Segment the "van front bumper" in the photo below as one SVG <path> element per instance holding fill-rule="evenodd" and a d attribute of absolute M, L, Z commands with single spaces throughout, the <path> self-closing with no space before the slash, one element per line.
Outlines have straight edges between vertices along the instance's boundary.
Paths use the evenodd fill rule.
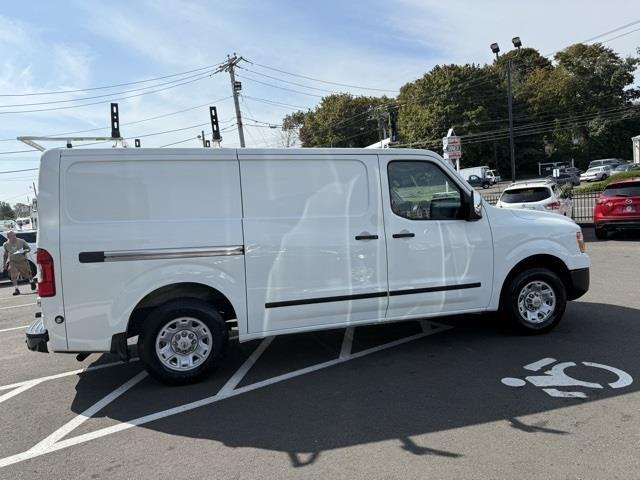
<path fill-rule="evenodd" d="M 38 318 L 29 325 L 26 331 L 26 342 L 28 350 L 40 352 L 48 353 L 47 343 L 49 340 L 48 332 L 43 323 L 42 318 Z"/>
<path fill-rule="evenodd" d="M 567 291 L 567 300 L 574 300 L 584 295 L 588 291 L 590 282 L 590 268 L 582 268 L 580 269 L 570 270 L 569 273 L 571 284 Z"/>

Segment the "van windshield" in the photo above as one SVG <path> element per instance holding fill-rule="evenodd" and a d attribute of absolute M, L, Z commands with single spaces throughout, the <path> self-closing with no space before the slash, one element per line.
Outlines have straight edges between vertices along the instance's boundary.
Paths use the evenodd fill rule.
<path fill-rule="evenodd" d="M 501 202 L 508 203 L 517 203 L 538 202 L 549 198 L 551 194 L 548 187 L 540 186 L 542 187 L 515 188 L 504 191 L 500 200 Z"/>

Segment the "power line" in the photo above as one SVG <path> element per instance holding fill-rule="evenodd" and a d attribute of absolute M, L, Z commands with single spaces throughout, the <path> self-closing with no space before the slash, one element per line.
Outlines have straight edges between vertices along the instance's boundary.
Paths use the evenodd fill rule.
<path fill-rule="evenodd" d="M 171 116 L 201 108 L 214 104 L 225 101 L 232 98 L 230 95 L 207 103 L 185 108 L 180 110 L 143 119 L 124 123 L 121 123 L 120 126 L 128 126 L 138 124 Z M 93 132 L 103 130 L 110 129 L 110 126 L 103 126 L 105 127 L 100 127 L 76 131 L 51 134 L 47 134 L 42 136 L 54 137 L 79 134 L 82 133 Z M 16 141 L 16 138 L 8 138 L 4 139 L 0 139 L 0 142 L 12 141 Z M 234 119 L 231 119 L 220 122 L 223 123 L 227 123 Z"/>
<path fill-rule="evenodd" d="M 168 86 L 155 90 L 147 91 L 132 95 L 116 98 L 111 98 L 107 100 L 80 104 L 76 105 L 54 107 L 48 108 L 25 110 L 8 111 L 0 112 L 0 115 L 13 114 L 28 113 L 63 110 L 107 103 L 116 101 L 120 101 L 145 95 L 157 93 L 184 85 L 190 84 L 211 76 L 207 73 L 206 75 L 187 81 Z"/>
<path fill-rule="evenodd" d="M 305 110 L 309 111 L 311 107 L 306 107 L 294 105 L 289 104 L 271 100 L 245 95 L 244 97 L 255 101 L 276 106 L 287 109 L 296 111 L 301 110 Z"/>
<path fill-rule="evenodd" d="M 363 90 L 367 90 L 383 92 L 392 93 L 397 93 L 397 90 L 391 90 L 378 88 L 358 86 L 357 85 L 347 84 L 329 81 L 294 73 L 286 71 L 272 67 L 245 59 L 245 60 L 253 65 L 264 68 L 270 70 L 279 72 L 288 75 L 309 80 L 332 85 Z"/>
<path fill-rule="evenodd" d="M 294 93 L 314 97 L 319 98 L 323 98 L 323 96 L 297 90 L 287 88 L 276 85 L 258 80 L 248 77 L 243 74 L 242 76 L 238 75 L 237 74 L 237 78 L 241 78 L 260 84 L 274 88 Z"/>
<path fill-rule="evenodd" d="M 582 41 L 577 43 L 588 43 L 608 35 L 620 31 L 637 24 L 640 23 L 640 20 L 636 20 L 629 23 L 615 28 L 606 32 L 599 34 L 595 36 Z M 567 48 L 565 47 L 560 49 L 544 55 L 545 57 L 549 57 Z M 634 32 L 635 31 L 627 32 L 612 39 L 604 40 L 602 43 L 616 39 Z"/>
<path fill-rule="evenodd" d="M 174 77 L 181 76 L 200 71 L 207 70 L 218 67 L 221 63 L 209 65 L 190 70 L 168 75 L 137 81 L 87 88 L 82 89 L 64 90 L 44 92 L 25 93 L 17 94 L 0 94 L 0 97 L 24 97 L 31 96 L 54 95 L 85 92 L 99 90 L 108 89 L 150 82 Z"/>
<path fill-rule="evenodd" d="M 154 88 L 173 84 L 195 78 L 205 78 L 213 74 L 207 71 L 205 74 L 200 73 L 198 74 L 167 82 L 160 83 L 144 87 L 126 90 L 99 95 L 81 98 L 40 102 L 16 104 L 10 104 L 0 105 L 0 108 L 22 107 L 69 103 L 107 97 L 134 92 L 148 90 Z"/>
<path fill-rule="evenodd" d="M 310 89 L 327 93 L 334 94 L 345 93 L 343 92 L 337 92 L 333 90 L 324 89 L 311 86 L 295 82 L 288 81 L 278 77 L 276 77 L 255 71 L 256 70 L 251 70 L 244 67 L 239 66 L 237 67 L 253 74 L 272 79 L 280 82 L 285 83 L 292 85 Z"/>
<path fill-rule="evenodd" d="M 22 172 L 33 171 L 37 171 L 40 169 L 38 168 L 31 168 L 29 169 L 25 169 L 6 171 L 0 171 L 0 174 L 6 174 Z"/>

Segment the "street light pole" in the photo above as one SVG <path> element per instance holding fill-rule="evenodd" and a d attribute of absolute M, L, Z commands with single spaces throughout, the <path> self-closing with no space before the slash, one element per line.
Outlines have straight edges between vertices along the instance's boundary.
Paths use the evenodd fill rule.
<path fill-rule="evenodd" d="M 507 65 L 507 72 L 508 94 L 508 111 L 509 133 L 510 149 L 511 171 L 511 176 L 512 182 L 516 182 L 515 163 L 515 151 L 513 131 L 513 123 L 512 100 L 512 60 L 508 58 Z"/>
<path fill-rule="evenodd" d="M 512 79 L 512 59 L 508 57 L 506 64 L 507 71 L 508 103 L 508 113 L 510 152 L 511 170 L 511 177 L 513 183 L 516 179 L 515 168 L 515 151 L 513 131 L 513 118 Z M 494 43 L 489 46 L 498 60 L 500 51 L 498 43 Z M 515 37 L 511 40 L 513 44 L 519 51 L 522 45 L 520 37 Z"/>

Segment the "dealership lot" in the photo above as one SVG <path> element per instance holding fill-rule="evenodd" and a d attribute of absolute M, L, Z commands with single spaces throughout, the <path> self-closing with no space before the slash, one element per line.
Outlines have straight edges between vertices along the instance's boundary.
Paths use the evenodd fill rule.
<path fill-rule="evenodd" d="M 27 352 L 22 327 L 34 317 L 36 297 L 23 287 L 23 295 L 14 298 L 8 285 L 0 286 L 0 442 L 0 478 L 194 478 L 446 478 L 631 478 L 640 468 L 636 447 L 640 439 L 640 348 L 640 303 L 638 281 L 640 236 L 628 234 L 597 243 L 591 229 L 584 230 L 592 260 L 591 290 L 583 298 L 569 304 L 565 318 L 551 334 L 533 337 L 515 336 L 490 314 L 310 333 L 231 345 L 226 362 L 209 381 L 187 387 L 169 388 L 148 378 L 137 361 L 122 365 L 111 355 L 93 355 L 80 364 L 70 355 L 47 355 Z M 545 374 L 555 378 L 544 385 Z"/>

